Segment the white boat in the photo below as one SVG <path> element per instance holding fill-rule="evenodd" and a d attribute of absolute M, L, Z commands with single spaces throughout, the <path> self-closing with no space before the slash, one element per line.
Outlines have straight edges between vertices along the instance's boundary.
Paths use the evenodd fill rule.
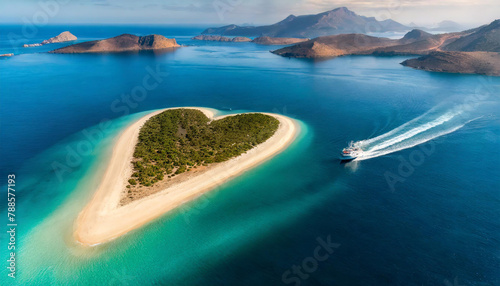
<path fill-rule="evenodd" d="M 353 160 L 362 155 L 363 151 L 362 149 L 356 146 L 355 145 L 353 141 L 352 140 L 349 144 L 349 146 L 343 149 L 340 157 L 341 161 L 349 161 Z"/>

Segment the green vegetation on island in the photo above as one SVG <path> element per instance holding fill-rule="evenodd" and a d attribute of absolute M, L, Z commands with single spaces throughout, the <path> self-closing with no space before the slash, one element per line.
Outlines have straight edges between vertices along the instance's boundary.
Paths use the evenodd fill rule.
<path fill-rule="evenodd" d="M 203 112 L 193 109 L 172 109 L 163 112 L 149 119 L 140 130 L 139 139 L 135 149 L 133 163 L 134 168 L 132 177 L 129 181 L 129 185 L 136 185 L 151 186 L 158 181 L 163 180 L 165 176 L 174 176 L 200 166 L 205 166 L 211 163 L 222 162 L 237 156 L 249 150 L 270 138 L 276 132 L 280 122 L 272 116 L 257 113 L 243 114 L 225 117 L 219 120 L 211 121 Z"/>

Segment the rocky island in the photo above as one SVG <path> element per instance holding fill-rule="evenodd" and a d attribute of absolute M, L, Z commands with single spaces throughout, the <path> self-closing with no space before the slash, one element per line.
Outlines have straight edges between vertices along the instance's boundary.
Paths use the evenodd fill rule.
<path fill-rule="evenodd" d="M 56 36 L 49 39 L 45 40 L 40 43 L 32 44 L 26 44 L 22 46 L 24 47 L 30 47 L 41 46 L 46 44 L 59 43 L 78 40 L 77 39 L 77 37 L 72 34 L 68 31 L 65 31 Z"/>
<path fill-rule="evenodd" d="M 106 53 L 127 52 L 131 52 L 147 50 L 154 50 L 169 49 L 179 47 L 175 39 L 168 39 L 161 35 L 138 36 L 129 34 L 124 34 L 111 38 L 102 40 L 90 41 L 76 44 L 50 51 L 50 53 L 68 54 L 69 53 Z"/>
<path fill-rule="evenodd" d="M 490 52 L 433 52 L 429 54 L 415 59 L 410 59 L 402 62 L 402 65 L 423 70 L 439 72 L 473 74 L 478 74 L 494 76 L 500 76 L 500 53 Z"/>
<path fill-rule="evenodd" d="M 496 20 L 488 25 L 462 32 L 439 34 L 434 35 L 417 29 L 411 31 L 402 38 L 398 40 L 368 36 L 363 34 L 348 34 L 318 37 L 298 44 L 273 51 L 274 54 L 287 57 L 306 58 L 324 58 L 351 55 L 376 55 L 381 56 L 404 55 L 420 55 L 425 57 L 414 60 L 404 61 L 405 66 L 434 71 L 445 71 L 496 75 L 499 68 L 497 58 L 500 51 L 500 20 Z"/>
<path fill-rule="evenodd" d="M 362 34 L 347 34 L 319 37 L 293 46 L 287 47 L 273 51 L 273 53 L 287 57 L 308 58 L 334 57 L 346 55 L 425 55 L 432 51 L 439 50 L 451 42 L 463 36 L 469 35 L 473 32 L 467 32 L 433 35 L 421 30 L 415 29 L 406 34 L 403 38 L 397 40 L 386 38 L 375 37 Z"/>
<path fill-rule="evenodd" d="M 258 37 L 251 41 L 254 43 L 264 45 L 290 45 L 299 43 L 304 42 L 310 40 L 307 38 L 295 38 L 277 37 L 273 37 L 261 36 L 263 37 Z"/>
<path fill-rule="evenodd" d="M 468 31 L 460 33 L 451 40 L 446 41 L 433 51 L 430 51 L 420 58 L 407 60 L 402 63 L 402 65 L 423 70 L 439 72 L 460 73 L 479 74 L 495 76 L 500 76 L 500 20 L 496 20 L 490 24 Z"/>
<path fill-rule="evenodd" d="M 273 51 L 274 54 L 280 55 L 285 57 L 306 58 L 320 58 L 335 57 L 353 54 L 368 54 L 370 50 L 380 47 L 385 47 L 395 45 L 398 41 L 393 39 L 375 37 L 362 34 L 342 34 L 340 35 L 326 36 L 320 37 L 307 41 L 288 47 L 283 48 Z"/>
<path fill-rule="evenodd" d="M 258 113 L 235 114 L 216 117 L 213 110 L 204 108 L 173 108 L 150 113 L 129 126 L 121 134 L 115 144 L 103 177 L 92 199 L 79 215 L 76 221 L 74 236 L 82 245 L 91 246 L 106 242 L 137 228 L 193 199 L 271 158 L 286 149 L 296 137 L 300 127 L 295 121 L 282 115 Z"/>

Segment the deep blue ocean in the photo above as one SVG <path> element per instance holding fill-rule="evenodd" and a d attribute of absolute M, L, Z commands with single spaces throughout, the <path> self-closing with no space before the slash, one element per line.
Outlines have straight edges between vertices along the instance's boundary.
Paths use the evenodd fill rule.
<path fill-rule="evenodd" d="M 403 67 L 399 63 L 409 57 L 352 56 L 325 60 L 288 59 L 268 52 L 279 47 L 242 43 L 204 42 L 189 40 L 206 27 L 140 26 L 44 26 L 31 33 L 23 33 L 21 26 L 0 26 L 0 54 L 13 52 L 16 56 L 0 59 L 0 182 L 2 197 L 0 211 L 4 231 L 0 232 L 0 261 L 9 260 L 6 195 L 8 174 L 16 174 L 17 278 L 7 277 L 7 261 L 1 267 L 0 285 L 419 285 L 500 285 L 500 77 L 425 72 Z M 210 107 L 228 113 L 253 111 L 279 113 L 300 120 L 302 131 L 295 144 L 273 159 L 140 229 L 109 243 L 88 250 L 75 244 L 71 235 L 75 218 L 92 195 L 106 165 L 114 140 L 122 129 L 149 110 L 180 106 Z M 22 49 L 22 44 L 39 42 L 68 30 L 82 41 L 105 38 L 125 33 L 144 35 L 155 33 L 174 38 L 184 46 L 173 51 L 112 54 L 57 55 L 45 52 L 68 44 L 57 44 Z M 366 159 L 343 164 L 338 159 L 339 153 L 352 139 L 370 154 Z"/>

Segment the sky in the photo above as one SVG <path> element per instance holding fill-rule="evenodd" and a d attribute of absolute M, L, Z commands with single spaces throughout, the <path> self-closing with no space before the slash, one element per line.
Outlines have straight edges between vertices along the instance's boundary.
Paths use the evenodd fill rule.
<path fill-rule="evenodd" d="M 379 21 L 390 18 L 404 24 L 414 23 L 418 25 L 432 26 L 444 20 L 449 20 L 457 22 L 467 27 L 471 27 L 488 23 L 500 17 L 500 0 L 1 0 L 0 23 L 38 23 L 42 24 L 75 23 L 95 24 L 104 23 L 111 23 L 184 25 L 189 24 L 200 25 L 211 24 L 215 25 L 236 24 L 258 25 L 276 23 L 291 14 L 298 15 L 315 14 L 339 7 L 346 7 L 360 15 L 376 17 Z"/>

